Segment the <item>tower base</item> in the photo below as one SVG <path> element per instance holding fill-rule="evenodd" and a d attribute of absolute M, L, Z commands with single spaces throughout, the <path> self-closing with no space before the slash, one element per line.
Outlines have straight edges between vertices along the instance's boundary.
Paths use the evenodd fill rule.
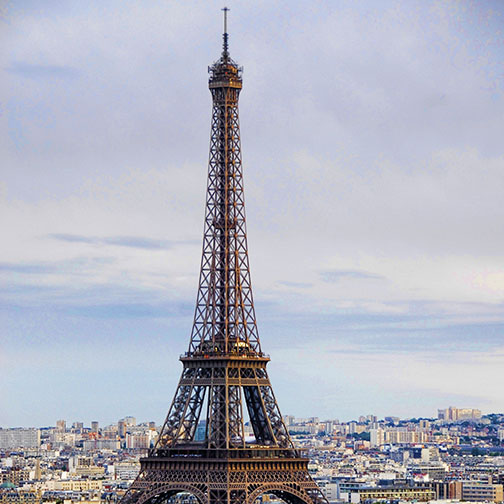
<path fill-rule="evenodd" d="M 173 450 L 168 449 L 156 451 L 148 457 L 141 459 L 141 472 L 122 500 L 122 504 L 160 504 L 178 493 L 187 492 L 195 496 L 200 504 L 254 504 L 258 497 L 264 494 L 273 494 L 289 504 L 318 504 L 327 501 L 308 472 L 308 458 L 300 457 L 295 450 L 287 450 L 253 449 L 239 450 Z"/>

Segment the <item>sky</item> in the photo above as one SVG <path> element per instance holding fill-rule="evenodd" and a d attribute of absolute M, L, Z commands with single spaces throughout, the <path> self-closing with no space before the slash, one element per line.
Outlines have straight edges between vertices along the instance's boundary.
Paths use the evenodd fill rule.
<path fill-rule="evenodd" d="M 504 412 L 504 141 L 504 94 L 503 83 L 504 5 L 501 1 L 437 0 L 335 0 L 229 1 L 230 55 L 244 67 L 240 115 L 251 272 L 262 348 L 270 355 L 269 373 L 282 414 L 349 420 L 363 414 L 430 417 L 449 405 L 480 408 L 484 413 Z M 187 350 L 194 311 L 201 250 L 211 110 L 207 68 L 221 54 L 222 1 L 67 0 L 0 0 L 0 224 L 3 236 L 0 251 L 0 427 L 54 425 L 57 420 L 111 423 L 126 415 L 161 423 L 169 408 L 182 368 L 177 356 Z"/>

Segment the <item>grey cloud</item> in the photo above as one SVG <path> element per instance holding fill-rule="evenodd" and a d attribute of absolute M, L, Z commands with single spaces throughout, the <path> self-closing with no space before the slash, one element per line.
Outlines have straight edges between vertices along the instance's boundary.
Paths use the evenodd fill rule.
<path fill-rule="evenodd" d="M 196 240 L 160 240 L 142 237 L 126 236 L 104 237 L 96 237 L 72 234 L 63 234 L 58 233 L 48 235 L 49 238 L 70 243 L 83 243 L 95 245 L 111 245 L 151 250 L 162 249 L 168 249 L 178 245 L 192 245 L 200 242 Z"/>
<path fill-rule="evenodd" d="M 71 288 L 67 287 L 34 285 L 26 285 L 14 285 L 0 288 L 0 297 L 2 301 L 0 308 L 0 313 L 13 313 L 29 315 L 36 312 L 51 314 L 61 318 L 74 317 L 81 317 L 91 319 L 135 319 L 168 317 L 172 319 L 183 318 L 187 320 L 187 327 L 189 327 L 194 308 L 192 299 L 184 299 L 168 300 L 156 289 L 139 289 L 135 287 L 118 285 L 79 287 Z"/>
<path fill-rule="evenodd" d="M 70 79 L 77 78 L 79 75 L 79 71 L 71 66 L 55 65 L 47 65 L 33 64 L 21 62 L 15 62 L 6 68 L 7 72 L 13 74 L 32 79 L 47 78 Z"/>
<path fill-rule="evenodd" d="M 18 263 L 12 262 L 0 262 L 0 271 L 8 273 L 31 274 L 66 274 L 71 270 L 75 268 L 84 269 L 101 265 L 111 264 L 117 261 L 113 258 L 107 257 L 97 257 L 91 258 L 84 257 L 52 262 L 47 261 L 35 262 L 22 262 Z"/>
<path fill-rule="evenodd" d="M 283 286 L 296 288 L 300 288 L 304 289 L 312 287 L 314 285 L 311 283 L 305 282 L 285 281 L 280 281 L 279 284 Z"/>
<path fill-rule="evenodd" d="M 502 346 L 502 335 L 504 328 L 503 304 L 497 305 L 490 303 L 475 306 L 471 303 L 453 303 L 449 305 L 433 300 L 416 301 L 416 300 L 387 303 L 382 313 L 373 312 L 364 306 L 352 308 L 327 307 L 322 311 L 303 310 L 296 306 L 296 312 L 286 311 L 279 305 L 263 306 L 260 302 L 261 319 L 268 332 L 279 334 L 271 343 L 275 346 L 297 346 L 306 342 L 307 336 L 317 345 L 336 344 L 348 349 L 344 351 L 380 354 L 394 352 L 410 354 L 439 352 L 444 357 L 450 352 L 477 352 L 497 349 Z"/>
<path fill-rule="evenodd" d="M 5 272 L 15 273 L 32 274 L 42 274 L 55 272 L 59 269 L 56 264 L 36 263 L 22 264 L 24 263 L 7 263 L 3 262 L 5 263 L 0 263 L 0 271 Z"/>
<path fill-rule="evenodd" d="M 187 315 L 190 322 L 189 314 L 193 309 L 193 299 L 180 298 L 175 300 L 166 299 L 166 293 L 158 289 L 140 288 L 134 285 L 122 285 L 110 283 L 106 285 L 97 284 L 93 285 L 83 285 L 78 283 L 72 286 L 29 284 L 13 284 L 0 288 L 0 296 L 2 300 L 0 311 L 31 311 L 40 309 L 48 313 L 57 312 L 63 315 L 79 315 L 90 318 L 105 318 L 110 310 L 110 318 L 121 317 L 129 318 L 164 315 L 169 316 Z"/>
<path fill-rule="evenodd" d="M 92 238 L 80 235 L 68 234 L 61 234 L 52 234 L 48 235 L 49 238 L 61 241 L 75 243 L 96 243 L 96 238 Z"/>
<path fill-rule="evenodd" d="M 324 282 L 332 283 L 337 282 L 343 279 L 362 280 L 385 280 L 385 277 L 364 271 L 356 270 L 327 270 L 325 271 L 321 271 L 319 274 L 321 278 Z"/>
<path fill-rule="evenodd" d="M 65 308 L 64 312 L 69 315 L 92 318 L 103 318 L 107 319 L 126 318 L 143 318 L 185 316 L 188 318 L 193 312 L 192 304 L 180 302 L 178 303 L 152 304 L 137 302 L 126 302 L 124 303 L 114 303 L 74 306 Z"/>

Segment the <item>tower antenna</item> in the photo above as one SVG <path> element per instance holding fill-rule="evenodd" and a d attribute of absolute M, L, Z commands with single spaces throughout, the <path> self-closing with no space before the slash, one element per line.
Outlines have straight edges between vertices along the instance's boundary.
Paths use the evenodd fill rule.
<path fill-rule="evenodd" d="M 227 20 L 227 14 L 230 9 L 227 7 L 225 7 L 221 9 L 224 13 L 224 23 L 223 44 L 223 55 L 226 59 L 229 56 L 228 45 Z"/>

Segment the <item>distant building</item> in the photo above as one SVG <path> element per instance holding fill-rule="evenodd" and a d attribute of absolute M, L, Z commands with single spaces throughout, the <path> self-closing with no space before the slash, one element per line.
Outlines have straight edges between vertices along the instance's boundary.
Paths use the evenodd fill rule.
<path fill-rule="evenodd" d="M 420 420 L 419 423 L 419 429 L 424 430 L 430 430 L 431 426 L 430 422 L 427 420 Z"/>
<path fill-rule="evenodd" d="M 328 422 L 323 422 L 319 424 L 319 432 L 320 432 L 331 435 L 334 430 L 334 425 L 332 421 L 326 421 Z"/>
<path fill-rule="evenodd" d="M 56 423 L 56 430 L 59 432 L 66 432 L 66 421 L 64 420 L 58 420 Z"/>
<path fill-rule="evenodd" d="M 126 449 L 148 449 L 150 446 L 151 437 L 147 434 L 126 434 Z"/>
<path fill-rule="evenodd" d="M 503 491 L 503 485 L 501 484 L 484 483 L 471 481 L 464 481 L 462 484 L 462 500 L 467 501 L 480 501 L 501 502 L 504 500 Z"/>
<path fill-rule="evenodd" d="M 442 481 L 445 479 L 448 469 L 447 465 L 441 462 L 423 462 L 413 462 L 408 465 L 407 469 L 410 476 L 414 478 L 417 477 L 424 477 L 425 480 L 430 481 Z"/>
<path fill-rule="evenodd" d="M 34 448 L 38 448 L 40 445 L 40 429 L 35 429 L 14 428 L 12 429 L 0 429 L 0 449 Z"/>
<path fill-rule="evenodd" d="M 318 425 L 308 424 L 297 424 L 295 425 L 290 425 L 288 428 L 289 433 L 295 434 L 299 433 L 300 434 L 317 434 L 318 432 Z"/>
<path fill-rule="evenodd" d="M 290 426 L 294 424 L 295 422 L 295 417 L 291 415 L 285 415 L 284 417 L 283 415 L 283 420 L 286 426 Z"/>
<path fill-rule="evenodd" d="M 204 420 L 199 421 L 199 422 L 195 432 L 195 441 L 204 441 L 206 433 L 206 421 Z"/>
<path fill-rule="evenodd" d="M 462 408 L 457 408 L 452 406 L 446 409 L 438 409 L 438 419 L 443 420 L 449 422 L 455 422 L 465 420 L 475 420 L 480 419 L 482 415 L 480 409 Z"/>
<path fill-rule="evenodd" d="M 337 483 L 333 483 L 326 479 L 315 478 L 317 484 L 324 495 L 329 502 L 334 501 L 339 498 L 338 485 Z"/>
<path fill-rule="evenodd" d="M 79 492 L 91 490 L 101 490 L 103 486 L 103 482 L 101 480 L 85 479 L 79 480 L 54 480 L 46 482 L 47 490 L 52 491 L 56 491 Z"/>
<path fill-rule="evenodd" d="M 84 451 L 103 450 L 117 450 L 120 448 L 120 444 L 119 440 L 111 439 L 97 439 L 95 440 L 85 440 L 83 443 L 83 447 Z"/>
<path fill-rule="evenodd" d="M 383 429 L 380 428 L 376 429 L 370 429 L 370 443 L 372 447 L 381 446 L 385 444 L 403 444 L 424 443 L 429 440 L 429 436 L 426 432 L 420 431 L 411 431 L 404 428 L 389 428 Z"/>
<path fill-rule="evenodd" d="M 385 422 L 390 423 L 398 424 L 400 420 L 400 418 L 395 416 L 387 416 L 384 418 Z"/>
<path fill-rule="evenodd" d="M 15 488 L 19 486 L 30 479 L 30 471 L 27 469 L 15 468 L 5 472 L 0 473 L 0 483 L 4 484 L 6 483 L 8 484 L 3 486 L 8 488 L 13 484 Z"/>
<path fill-rule="evenodd" d="M 2 492 L 0 494 L 0 504 L 40 504 L 40 497 L 35 492 L 18 490 L 11 489 L 10 491 Z"/>
<path fill-rule="evenodd" d="M 436 499 L 436 494 L 432 489 L 415 487 L 394 487 L 388 488 L 384 487 L 382 488 L 364 488 L 354 491 L 350 495 L 350 503 L 356 503 L 365 502 L 369 500 L 378 501 L 386 500 L 387 501 L 397 500 L 406 501 L 417 501 L 424 502 Z"/>
<path fill-rule="evenodd" d="M 83 422 L 73 422 L 72 426 L 72 430 L 79 433 L 83 432 L 84 426 Z"/>
<path fill-rule="evenodd" d="M 72 433 L 61 432 L 56 430 L 55 432 L 50 435 L 50 440 L 53 448 L 62 448 L 66 446 L 70 446 L 71 447 L 75 446 L 76 434 Z"/>
<path fill-rule="evenodd" d="M 120 420 L 118 423 L 118 434 L 120 438 L 124 438 L 126 434 L 126 424 L 124 420 Z"/>
<path fill-rule="evenodd" d="M 136 462 L 122 462 L 114 464 L 114 474 L 116 479 L 123 480 L 134 480 L 140 472 L 140 464 Z"/>
<path fill-rule="evenodd" d="M 380 429 L 371 429 L 370 432 L 370 443 L 371 447 L 376 447 L 381 446 L 385 444 L 385 438 L 384 434 L 385 432 L 384 430 L 379 428 Z"/>

